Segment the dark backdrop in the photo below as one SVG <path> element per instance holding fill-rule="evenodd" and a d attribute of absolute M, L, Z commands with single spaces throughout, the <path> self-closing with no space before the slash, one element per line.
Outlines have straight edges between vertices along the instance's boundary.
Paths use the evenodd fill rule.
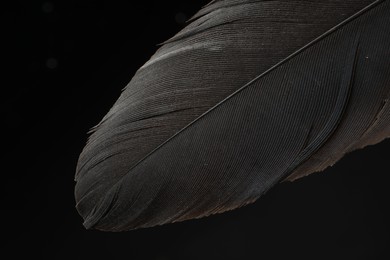
<path fill-rule="evenodd" d="M 276 187 L 252 205 L 227 213 L 199 220 L 122 233 L 108 233 L 85 230 L 75 208 L 73 178 L 78 156 L 86 141 L 86 132 L 103 117 L 135 72 L 157 49 L 156 45 L 174 35 L 183 26 L 183 22 L 208 1 L 105 1 L 83 0 L 51 1 L 13 1 L 1 9 L 2 61 L 6 67 L 2 74 L 2 130 L 3 165 L 1 173 L 1 196 L 2 252 L 11 252 L 9 259 L 16 259 L 19 254 L 37 255 L 45 259 L 282 259 L 306 256 L 315 259 L 382 259 L 389 255 L 390 233 L 388 187 L 389 141 L 350 154 L 333 167 L 293 183 L 285 183 Z"/>

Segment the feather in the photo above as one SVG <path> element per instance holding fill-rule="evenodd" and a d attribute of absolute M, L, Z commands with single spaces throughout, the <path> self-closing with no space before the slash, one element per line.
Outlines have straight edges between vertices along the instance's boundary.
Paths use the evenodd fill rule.
<path fill-rule="evenodd" d="M 390 136 L 390 0 L 324 0 L 290 1 L 238 0 L 214 0 L 198 12 L 184 29 L 163 44 L 160 48 L 136 73 L 109 112 L 93 130 L 80 156 L 76 172 L 75 196 L 79 213 L 84 219 L 84 227 L 110 231 L 123 231 L 198 218 L 240 207 L 253 202 L 275 185 L 284 180 L 294 180 L 311 173 L 321 171 L 338 161 L 345 154 L 368 145 L 377 143 Z"/>

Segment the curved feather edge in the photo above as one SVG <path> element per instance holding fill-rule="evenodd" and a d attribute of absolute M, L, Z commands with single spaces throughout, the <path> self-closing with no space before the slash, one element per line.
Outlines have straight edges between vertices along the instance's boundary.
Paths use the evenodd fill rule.
<path fill-rule="evenodd" d="M 359 40 L 357 35 L 350 52 L 346 61 L 346 67 L 350 69 L 344 73 L 342 83 L 340 87 L 337 100 L 335 103 L 333 111 L 326 124 L 323 128 L 309 144 L 305 146 L 295 159 L 291 162 L 284 173 L 267 185 L 267 187 L 263 192 L 267 190 L 283 178 L 311 156 L 332 134 L 344 113 L 347 103 L 352 84 L 353 77 L 356 67 L 356 60 L 358 55 L 359 45 Z M 302 48 L 271 68 L 255 79 L 248 83 L 219 103 L 160 145 L 132 167 L 129 172 L 138 167 L 138 165 L 144 164 L 144 161 L 157 151 L 179 136 L 187 129 L 192 126 L 197 122 L 245 89 L 249 86 L 296 56 L 334 32 L 335 32 L 344 26 L 385 1 L 376 1 L 348 19 L 307 45 Z M 118 195 L 120 183 L 125 177 L 122 177 L 107 193 L 100 202 L 96 204 L 95 210 L 89 214 L 85 221 L 85 226 L 88 228 L 94 227 L 101 220 L 107 216 L 113 206 Z M 177 215 L 176 218 L 172 218 L 162 223 L 149 223 L 138 226 L 134 228 L 177 221 L 182 221 L 181 217 Z M 112 230 L 116 229 L 121 230 L 122 228 L 131 229 L 127 227 L 123 227 L 109 228 L 107 230 Z M 245 204 L 249 201 L 253 201 L 257 198 L 247 198 Z M 104 223 L 101 229 L 105 230 Z M 241 205 L 235 205 L 235 208 Z M 188 219 L 187 215 L 184 219 Z M 220 209 L 218 212 L 222 212 Z"/>

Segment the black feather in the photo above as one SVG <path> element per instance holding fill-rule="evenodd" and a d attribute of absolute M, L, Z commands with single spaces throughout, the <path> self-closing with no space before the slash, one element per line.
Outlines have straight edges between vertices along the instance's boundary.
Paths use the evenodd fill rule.
<path fill-rule="evenodd" d="M 192 18 L 189 25 L 163 45 L 147 63 L 139 69 L 116 103 L 93 132 L 79 159 L 76 177 L 77 182 L 75 192 L 78 210 L 84 219 L 86 228 L 116 231 L 147 227 L 210 215 L 239 207 L 254 201 L 274 185 L 283 180 L 291 180 L 322 170 L 338 161 L 344 154 L 371 144 L 377 143 L 390 136 L 390 2 L 385 0 L 350 0 L 294 1 L 226 0 L 211 2 Z"/>

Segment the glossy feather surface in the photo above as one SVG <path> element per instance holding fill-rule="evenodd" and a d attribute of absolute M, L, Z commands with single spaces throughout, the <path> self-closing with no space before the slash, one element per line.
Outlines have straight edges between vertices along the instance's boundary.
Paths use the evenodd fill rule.
<path fill-rule="evenodd" d="M 212 2 L 195 15 L 188 26 L 164 44 L 148 62 L 140 68 L 107 115 L 93 131 L 80 157 L 76 177 L 77 182 L 75 192 L 78 210 L 84 219 L 87 228 L 116 231 L 147 227 L 215 214 L 251 203 L 280 181 L 287 179 L 291 180 L 322 170 L 338 161 L 344 154 L 371 144 L 375 144 L 390 136 L 390 7 L 389 1 L 335 1 L 286 1 L 227 0 Z"/>

